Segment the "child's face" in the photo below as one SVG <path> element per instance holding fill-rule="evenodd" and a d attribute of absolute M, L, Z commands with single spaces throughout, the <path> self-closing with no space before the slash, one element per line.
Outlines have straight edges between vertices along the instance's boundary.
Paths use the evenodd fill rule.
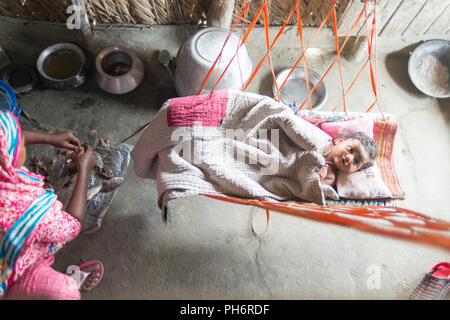
<path fill-rule="evenodd" d="M 332 160 L 336 169 L 348 173 L 354 172 L 359 170 L 363 166 L 370 161 L 370 156 L 366 151 L 360 140 L 356 139 L 348 139 L 338 138 L 335 143 L 332 150 Z"/>
<path fill-rule="evenodd" d="M 22 135 L 21 140 L 20 150 L 19 154 L 19 158 L 16 165 L 16 168 L 20 168 L 21 167 L 25 164 L 26 158 L 26 154 L 25 139 L 24 135 Z"/>

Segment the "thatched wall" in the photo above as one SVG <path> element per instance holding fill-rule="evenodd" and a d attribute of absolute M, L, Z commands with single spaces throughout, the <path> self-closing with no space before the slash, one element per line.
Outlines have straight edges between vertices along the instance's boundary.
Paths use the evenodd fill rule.
<path fill-rule="evenodd" d="M 207 15 L 209 0 L 84 0 L 90 22 L 96 24 L 144 24 L 148 25 L 169 24 L 196 24 L 205 23 Z M 69 16 L 66 12 L 72 1 L 60 0 L 0 0 L 0 14 L 55 22 L 65 22 Z M 302 25 L 307 26 L 318 26 L 331 8 L 333 0 L 301 0 L 300 6 Z M 267 0 L 270 25 L 281 25 L 284 21 L 293 5 L 295 5 L 295 0 Z M 251 21 L 263 0 L 252 0 L 247 20 Z M 340 0 L 337 4 L 337 11 L 338 21 L 352 0 Z M 235 16 L 239 11 L 244 0 L 235 0 Z M 291 19 L 290 24 L 296 23 L 295 13 Z M 262 16 L 257 23 L 263 23 Z"/>

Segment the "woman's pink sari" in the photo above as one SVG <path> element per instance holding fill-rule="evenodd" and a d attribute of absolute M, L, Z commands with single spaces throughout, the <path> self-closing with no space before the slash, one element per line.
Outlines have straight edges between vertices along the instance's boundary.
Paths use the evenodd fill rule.
<path fill-rule="evenodd" d="M 10 111 L 0 110 L 0 241 L 1 243 L 8 231 L 19 219 L 30 206 L 35 199 L 48 191 L 44 187 L 44 177 L 28 171 L 25 167 L 15 168 L 20 154 L 21 128 L 17 119 Z M 44 216 L 28 238 L 25 245 L 21 250 L 13 269 L 12 274 L 7 273 L 7 288 L 20 279 L 27 270 L 39 263 L 43 263 L 67 242 L 73 240 L 81 230 L 80 222 L 62 210 L 62 203 L 56 200 Z M 5 267 L 5 261 L 0 260 L 0 270 Z M 59 286 L 56 282 L 53 286 Z"/>

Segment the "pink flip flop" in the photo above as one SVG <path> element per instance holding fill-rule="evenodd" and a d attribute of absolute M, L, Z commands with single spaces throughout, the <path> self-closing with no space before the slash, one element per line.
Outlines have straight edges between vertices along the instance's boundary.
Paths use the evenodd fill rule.
<path fill-rule="evenodd" d="M 89 290 L 87 290 L 83 289 L 83 290 L 88 291 L 92 290 L 94 287 L 98 285 L 98 284 L 101 280 L 103 276 L 104 270 L 103 264 L 99 261 L 93 260 L 91 260 L 80 265 L 79 268 L 82 269 L 95 264 L 97 264 L 101 267 L 97 270 L 89 273 L 84 272 L 81 270 L 79 271 L 86 275 L 83 279 L 82 283 L 80 285 L 80 289 L 85 280 L 90 274 L 94 272 L 99 274 L 99 278 L 97 280 Z"/>

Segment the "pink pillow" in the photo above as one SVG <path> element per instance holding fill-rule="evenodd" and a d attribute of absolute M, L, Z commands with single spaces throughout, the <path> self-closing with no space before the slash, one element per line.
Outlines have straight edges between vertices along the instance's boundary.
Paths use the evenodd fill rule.
<path fill-rule="evenodd" d="M 339 171 L 337 174 L 336 186 L 338 194 L 341 197 L 349 199 L 368 199 L 391 198 L 392 194 L 384 182 L 381 176 L 380 171 L 376 163 L 375 163 L 370 167 L 363 170 L 351 173 L 344 173 Z"/>
<path fill-rule="evenodd" d="M 319 125 L 320 128 L 332 137 L 333 140 L 340 135 L 346 135 L 355 132 L 361 132 L 372 138 L 373 138 L 373 120 L 367 117 L 363 117 L 357 119 L 345 121 L 335 122 L 326 122 Z"/>

